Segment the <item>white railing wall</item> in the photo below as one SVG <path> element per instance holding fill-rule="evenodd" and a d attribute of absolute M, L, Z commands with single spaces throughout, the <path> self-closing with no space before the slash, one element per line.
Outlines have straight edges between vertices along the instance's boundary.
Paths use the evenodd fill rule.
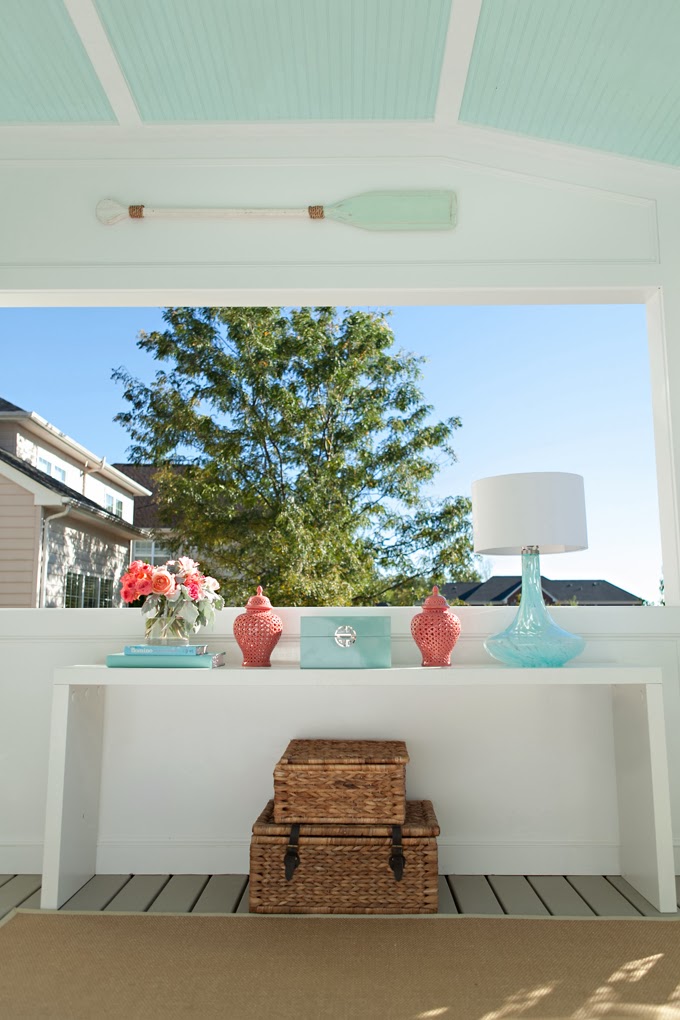
<path fill-rule="evenodd" d="M 272 768 L 291 736 L 403 737 L 409 742 L 408 796 L 432 798 L 441 822 L 440 857 L 442 871 L 465 873 L 615 873 L 618 869 L 617 820 L 611 705 L 608 689 L 568 687 L 566 670 L 557 672 L 555 685 L 521 688 L 480 688 L 381 688 L 385 708 L 378 729 L 361 714 L 369 696 L 361 686 L 326 689 L 316 708 L 318 688 L 258 687 L 126 689 L 108 690 L 99 832 L 98 871 L 117 873 L 247 872 L 250 826 L 272 793 Z M 103 662 L 106 654 L 142 637 L 141 614 L 133 610 L 8 610 L 0 610 L 0 873 L 38 872 L 41 868 L 52 677 L 55 666 Z M 564 607 L 552 611 L 559 623 L 588 637 L 584 663 L 663 666 L 677 868 L 680 872 L 680 689 L 679 685 L 680 607 Z M 483 637 L 506 625 L 515 609 L 461 607 L 462 635 L 453 655 L 455 664 L 491 663 L 482 647 Z M 418 664 L 419 656 L 408 629 L 415 609 L 350 610 L 354 613 L 391 613 L 394 664 Z M 300 613 L 336 611 L 283 609 L 284 633 L 273 661 L 297 660 Z M 213 650 L 226 649 L 230 665 L 239 668 L 239 653 L 232 636 L 232 622 L 240 609 L 226 609 L 208 639 Z"/>

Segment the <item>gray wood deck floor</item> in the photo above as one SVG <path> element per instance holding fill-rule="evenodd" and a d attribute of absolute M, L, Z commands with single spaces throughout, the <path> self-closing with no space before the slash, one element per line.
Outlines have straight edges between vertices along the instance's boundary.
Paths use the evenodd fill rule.
<path fill-rule="evenodd" d="M 439 878 L 439 914 L 460 914 L 552 916 L 615 916 L 680 917 L 680 912 L 662 915 L 620 876 L 504 876 L 452 875 Z M 167 913 L 248 913 L 247 875 L 96 875 L 60 909 L 78 911 L 117 911 Z M 0 875 L 0 918 L 15 907 L 39 909 L 41 877 L 37 875 Z M 680 878 L 676 878 L 677 899 L 680 905 Z"/>

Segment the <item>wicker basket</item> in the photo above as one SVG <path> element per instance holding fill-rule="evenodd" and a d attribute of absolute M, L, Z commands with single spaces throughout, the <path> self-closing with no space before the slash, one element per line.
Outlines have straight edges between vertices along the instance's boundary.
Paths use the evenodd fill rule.
<path fill-rule="evenodd" d="M 278 823 L 370 823 L 403 824 L 405 815 L 405 765 L 410 760 L 403 741 L 292 740 L 274 770 L 274 820 Z"/>
<path fill-rule="evenodd" d="M 249 908 L 252 913 L 338 914 L 395 914 L 436 913 L 438 908 L 438 862 L 436 837 L 440 830 L 430 801 L 408 801 L 404 826 L 376 825 L 279 825 L 273 821 L 273 804 L 271 800 L 254 825 L 250 856 Z"/>

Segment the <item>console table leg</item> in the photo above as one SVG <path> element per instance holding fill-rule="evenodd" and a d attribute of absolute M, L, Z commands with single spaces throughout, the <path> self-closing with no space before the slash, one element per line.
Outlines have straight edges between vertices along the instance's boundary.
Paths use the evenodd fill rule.
<path fill-rule="evenodd" d="M 661 912 L 677 912 L 674 869 L 669 783 L 662 686 L 658 684 L 621 686 L 613 687 L 613 710 L 619 819 L 621 875 Z"/>
<path fill-rule="evenodd" d="M 95 874 L 99 805 L 105 687 L 54 685 L 53 693 L 41 902 L 42 909 L 57 909 Z"/>

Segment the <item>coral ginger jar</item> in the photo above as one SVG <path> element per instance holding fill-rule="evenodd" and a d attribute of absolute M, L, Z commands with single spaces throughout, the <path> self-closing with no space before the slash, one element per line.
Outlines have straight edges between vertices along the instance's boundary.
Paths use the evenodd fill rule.
<path fill-rule="evenodd" d="M 235 620 L 233 627 L 234 635 L 243 655 L 242 666 L 247 667 L 267 667 L 271 665 L 270 656 L 282 633 L 282 621 L 273 611 L 269 598 L 263 595 L 262 587 L 258 586 L 257 593 L 248 600 L 245 613 L 240 614 Z"/>
<path fill-rule="evenodd" d="M 422 655 L 422 666 L 451 666 L 451 653 L 461 632 L 460 620 L 450 611 L 447 600 L 440 594 L 438 587 L 434 586 L 431 595 L 426 598 L 421 612 L 412 618 L 411 625 L 411 633 Z"/>

